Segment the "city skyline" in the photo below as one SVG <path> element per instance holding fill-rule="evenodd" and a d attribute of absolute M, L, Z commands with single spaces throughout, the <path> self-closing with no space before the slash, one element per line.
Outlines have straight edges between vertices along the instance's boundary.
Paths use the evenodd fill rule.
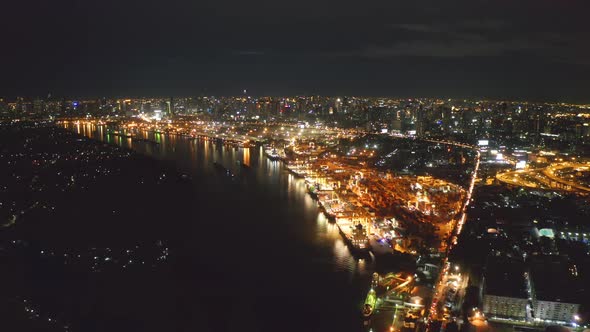
<path fill-rule="evenodd" d="M 581 105 L 464 100 L 325 97 L 252 98 L 244 95 L 235 97 L 160 98 L 67 100 L 19 100 L 0 103 L 0 135 L 5 144 L 0 157 L 9 168 L 3 176 L 2 207 L 4 240 L 0 246 L 11 266 L 2 284 L 13 285 L 25 275 L 27 280 L 7 291 L 14 326 L 40 326 L 65 332 L 81 331 L 89 324 L 102 324 L 107 330 L 128 330 L 114 317 L 123 317 L 134 325 L 150 321 L 148 331 L 158 331 L 171 324 L 192 329 L 211 327 L 224 331 L 238 325 L 244 331 L 306 330 L 313 326 L 322 330 L 422 332 L 440 328 L 452 332 L 460 325 L 484 332 L 502 331 L 520 325 L 541 329 L 556 324 L 581 331 L 589 322 L 588 282 L 590 163 L 590 108 Z M 110 286 L 107 296 L 90 283 L 77 293 L 78 274 Z M 185 322 L 176 310 L 165 310 L 174 302 L 189 316 L 202 318 Z M 41 294 L 67 293 L 64 307 Z M 83 317 L 72 300 L 94 308 Z M 213 318 L 236 311 L 242 313 L 221 323 Z M 286 328 L 282 325 L 295 313 L 304 317 Z M 268 299 L 282 304 L 269 309 Z M 58 287 L 45 287 L 46 282 L 59 283 Z M 254 302 L 260 306 L 242 311 Z"/>
<path fill-rule="evenodd" d="M 57 1 L 27 0 L 6 3 L 0 21 L 0 165 L 0 294 L 0 326 L 11 331 L 71 332 L 253 331 L 426 332 L 589 332 L 590 322 L 590 48 L 589 1 L 575 0 L 340 1 L 214 0 L 151 0 Z"/>

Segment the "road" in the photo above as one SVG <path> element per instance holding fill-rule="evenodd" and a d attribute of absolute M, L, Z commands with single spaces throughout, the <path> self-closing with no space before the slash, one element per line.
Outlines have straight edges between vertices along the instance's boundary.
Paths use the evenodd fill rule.
<path fill-rule="evenodd" d="M 567 168 L 578 169 L 586 171 L 590 170 L 590 164 L 576 163 L 564 162 L 566 163 L 553 164 L 545 168 L 537 169 L 520 170 L 498 173 L 495 177 L 500 181 L 512 185 L 536 189 L 558 190 L 590 193 L 590 188 L 584 185 L 556 175 L 559 171 Z"/>
<path fill-rule="evenodd" d="M 435 283 L 433 297 L 427 316 L 429 321 L 439 320 L 442 316 L 442 312 L 440 312 L 439 306 L 440 303 L 444 303 L 445 297 L 446 281 L 449 275 L 450 265 L 448 261 L 448 255 L 451 249 L 456 245 L 466 219 L 466 211 L 471 199 L 480 164 L 480 152 L 476 150 L 477 155 L 476 162 L 470 185 L 468 189 L 465 201 L 461 210 L 461 215 L 457 222 L 449 241 L 443 262 L 441 272 Z M 453 142 L 443 141 L 439 143 L 454 145 L 461 147 L 477 149 L 475 147 L 459 143 L 453 144 Z M 429 140 L 432 142 L 438 142 L 436 141 Z"/>

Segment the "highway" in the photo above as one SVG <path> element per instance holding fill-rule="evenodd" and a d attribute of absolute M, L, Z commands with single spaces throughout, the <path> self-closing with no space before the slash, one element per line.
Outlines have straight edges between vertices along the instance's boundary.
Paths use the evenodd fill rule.
<path fill-rule="evenodd" d="M 590 163 L 576 163 L 564 162 L 566 163 L 553 164 L 542 170 L 543 174 L 552 180 L 569 186 L 583 192 L 590 192 L 590 187 L 585 186 L 579 183 L 577 183 L 555 175 L 559 171 L 568 168 L 579 170 L 583 170 L 587 173 L 590 169 Z"/>
<path fill-rule="evenodd" d="M 565 163 L 553 164 L 544 168 L 536 169 L 518 170 L 500 173 L 496 174 L 496 179 L 504 183 L 511 185 L 535 189 L 550 190 L 556 190 L 572 192 L 577 192 L 590 193 L 590 187 L 579 182 L 576 182 L 558 175 L 562 171 L 570 168 L 573 170 L 586 172 L 590 171 L 590 164 L 584 163 L 579 163 L 563 162 Z M 574 174 L 569 175 L 575 179 Z"/>

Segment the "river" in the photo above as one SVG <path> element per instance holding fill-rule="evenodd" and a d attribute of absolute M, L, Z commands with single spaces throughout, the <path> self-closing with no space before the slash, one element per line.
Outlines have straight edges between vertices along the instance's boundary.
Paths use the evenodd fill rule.
<path fill-rule="evenodd" d="M 173 135 L 144 132 L 137 134 L 160 144 L 152 144 L 109 134 L 105 126 L 68 124 L 66 127 L 88 137 L 124 147 L 158 159 L 173 161 L 177 168 L 191 177 L 199 198 L 194 203 L 197 217 L 187 222 L 194 223 L 194 232 L 190 235 L 196 245 L 187 248 L 192 265 L 189 273 L 184 273 L 175 291 L 187 295 L 176 303 L 178 312 L 165 314 L 158 320 L 170 323 L 171 330 L 190 331 L 361 331 L 360 308 L 368 287 L 374 264 L 371 260 L 358 260 L 351 256 L 336 227 L 321 214 L 315 201 L 306 193 L 304 181 L 296 178 L 286 170 L 281 162 L 272 161 L 265 157 L 261 148 L 235 148 L 200 139 L 194 139 Z M 233 177 L 215 169 L 213 162 L 222 164 L 234 173 Z M 241 168 L 240 163 L 250 165 L 249 169 Z"/>

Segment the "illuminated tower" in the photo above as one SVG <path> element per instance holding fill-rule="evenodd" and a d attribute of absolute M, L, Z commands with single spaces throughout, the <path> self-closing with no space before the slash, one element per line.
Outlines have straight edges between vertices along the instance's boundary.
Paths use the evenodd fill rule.
<path fill-rule="evenodd" d="M 173 114 L 174 104 L 173 97 L 170 97 L 170 100 L 166 102 L 167 104 L 167 116 L 172 116 Z"/>

